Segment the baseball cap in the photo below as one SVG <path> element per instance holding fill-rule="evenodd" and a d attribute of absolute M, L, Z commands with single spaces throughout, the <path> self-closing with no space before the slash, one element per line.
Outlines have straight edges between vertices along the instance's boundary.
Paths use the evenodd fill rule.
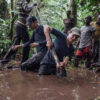
<path fill-rule="evenodd" d="M 36 17 L 34 16 L 29 16 L 27 19 L 27 25 L 30 26 L 33 22 L 37 21 Z"/>
<path fill-rule="evenodd" d="M 80 36 L 81 32 L 79 28 L 75 27 L 71 29 L 71 33 L 75 35 Z"/>

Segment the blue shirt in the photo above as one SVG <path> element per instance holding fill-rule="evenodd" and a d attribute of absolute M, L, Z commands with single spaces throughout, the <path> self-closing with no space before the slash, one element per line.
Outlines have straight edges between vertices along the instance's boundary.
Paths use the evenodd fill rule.
<path fill-rule="evenodd" d="M 34 31 L 32 36 L 30 40 L 24 44 L 24 47 L 26 47 L 30 45 L 31 43 L 35 42 L 39 43 L 39 46 L 36 47 L 37 51 L 38 52 L 42 51 L 40 52 L 46 52 L 47 51 L 46 42 L 46 38 L 44 34 L 44 30 L 42 25 L 40 25 L 39 28 Z"/>
<path fill-rule="evenodd" d="M 60 61 L 63 61 L 63 58 L 67 56 L 71 59 L 71 58 L 74 53 L 74 48 L 72 44 L 71 44 L 69 48 L 67 45 L 67 41 L 66 40 L 67 36 L 63 33 L 55 29 L 53 29 L 51 33 L 56 36 L 56 40 L 55 38 L 54 43 L 55 50 Z M 52 54 L 50 50 L 48 50 L 44 58 L 41 63 L 42 64 L 55 64 L 55 62 Z"/>

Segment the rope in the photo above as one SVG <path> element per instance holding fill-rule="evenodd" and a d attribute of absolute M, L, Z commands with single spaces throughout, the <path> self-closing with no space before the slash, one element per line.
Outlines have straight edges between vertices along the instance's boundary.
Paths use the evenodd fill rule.
<path fill-rule="evenodd" d="M 35 7 L 37 13 L 40 20 L 40 23 L 43 24 L 43 21 L 38 10 L 37 5 Z M 35 0 L 33 0 L 33 4 L 35 4 Z"/>

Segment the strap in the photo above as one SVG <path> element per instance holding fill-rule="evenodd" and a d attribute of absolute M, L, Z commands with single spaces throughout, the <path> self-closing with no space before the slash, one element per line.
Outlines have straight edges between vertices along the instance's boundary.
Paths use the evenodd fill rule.
<path fill-rule="evenodd" d="M 43 21 L 38 10 L 37 6 L 36 4 L 35 8 L 39 18 L 41 23 L 43 24 Z M 33 0 L 34 5 L 35 4 L 35 0 Z"/>

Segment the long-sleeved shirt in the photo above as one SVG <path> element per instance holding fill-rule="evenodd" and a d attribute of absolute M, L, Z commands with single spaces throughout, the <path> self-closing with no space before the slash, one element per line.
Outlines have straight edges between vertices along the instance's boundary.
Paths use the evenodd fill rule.
<path fill-rule="evenodd" d="M 51 33 L 56 36 L 56 39 L 54 41 L 54 47 L 58 57 L 60 61 L 63 61 L 64 57 L 68 56 L 70 58 L 71 60 L 71 58 L 74 53 L 74 48 L 72 44 L 71 44 L 69 48 L 67 45 L 67 41 L 66 40 L 67 36 L 63 33 L 55 29 L 53 29 Z M 55 64 L 54 58 L 50 50 L 48 50 L 44 58 L 41 62 L 41 64 Z"/>
<path fill-rule="evenodd" d="M 41 25 L 38 27 L 39 28 L 34 31 L 32 36 L 30 40 L 24 44 L 24 47 L 26 47 L 30 45 L 31 43 L 35 42 L 39 43 L 39 46 L 36 47 L 38 53 L 39 52 L 46 52 L 47 51 L 46 42 L 46 38 L 44 34 L 44 30 L 42 25 Z"/>

